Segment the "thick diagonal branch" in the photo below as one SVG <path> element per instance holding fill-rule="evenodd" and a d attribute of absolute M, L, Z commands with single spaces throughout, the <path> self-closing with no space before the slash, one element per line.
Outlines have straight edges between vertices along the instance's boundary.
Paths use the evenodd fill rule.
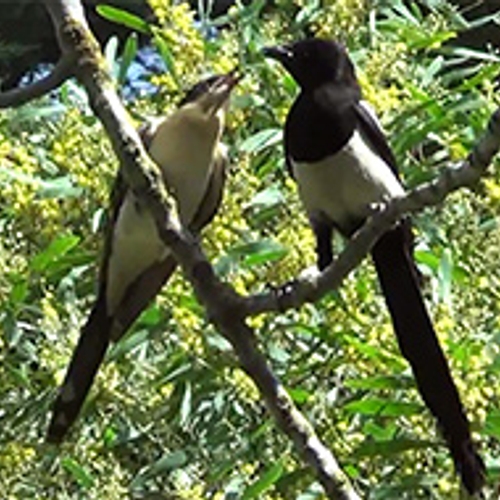
<path fill-rule="evenodd" d="M 219 281 L 196 241 L 178 227 L 170 216 L 169 201 L 157 169 L 148 157 L 110 81 L 98 47 L 87 27 L 79 0 L 44 0 L 57 30 L 62 52 L 75 52 L 77 61 L 74 73 L 87 91 L 92 108 L 103 124 L 118 158 L 124 175 L 131 188 L 150 210 L 155 219 L 160 236 L 169 247 L 192 284 L 199 299 L 204 305 L 211 320 L 232 345 L 244 370 L 255 382 L 278 425 L 292 440 L 301 457 L 313 468 L 330 499 L 353 500 L 359 499 L 331 453 L 321 442 L 311 426 L 297 408 L 274 374 L 256 345 L 255 335 L 239 311 L 242 300 L 233 289 Z"/>

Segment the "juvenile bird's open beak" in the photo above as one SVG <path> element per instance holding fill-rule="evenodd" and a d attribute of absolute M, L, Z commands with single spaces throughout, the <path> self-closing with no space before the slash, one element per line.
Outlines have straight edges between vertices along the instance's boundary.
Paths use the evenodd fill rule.
<path fill-rule="evenodd" d="M 212 85 L 204 98 L 204 108 L 212 114 L 214 114 L 225 105 L 233 89 L 241 79 L 241 77 L 238 73 L 237 67 L 230 72 L 224 75 L 221 75 Z"/>

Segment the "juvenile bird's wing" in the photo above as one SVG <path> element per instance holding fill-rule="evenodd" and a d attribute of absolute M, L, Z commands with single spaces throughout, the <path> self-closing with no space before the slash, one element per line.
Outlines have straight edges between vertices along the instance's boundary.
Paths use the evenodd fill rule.
<path fill-rule="evenodd" d="M 227 155 L 221 147 L 213 162 L 211 174 L 205 195 L 195 215 L 189 225 L 189 229 L 195 233 L 199 233 L 202 229 L 212 221 L 218 210 L 222 201 L 224 189 L 226 181 L 226 176 L 228 161 Z"/>

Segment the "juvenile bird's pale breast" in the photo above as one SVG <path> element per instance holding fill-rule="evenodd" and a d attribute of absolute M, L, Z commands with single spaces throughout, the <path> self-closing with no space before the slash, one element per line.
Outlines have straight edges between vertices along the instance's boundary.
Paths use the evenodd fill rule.
<path fill-rule="evenodd" d="M 111 253 L 108 260 L 106 297 L 108 313 L 114 314 L 116 308 L 120 303 L 127 288 L 143 271 L 156 262 L 165 258 L 168 252 L 159 237 L 156 228 L 155 222 L 146 207 L 139 205 L 134 195 L 129 191 L 124 199 L 114 226 L 111 248 Z"/>
<path fill-rule="evenodd" d="M 298 183 L 300 196 L 309 214 L 322 213 L 341 229 L 348 232 L 354 221 L 361 221 L 369 215 L 373 204 L 390 200 L 404 194 L 404 189 L 390 168 L 372 149 L 365 141 L 359 132 L 355 131 L 348 143 L 338 152 L 319 161 L 311 163 L 301 162 L 292 162 L 294 175 Z"/>
<path fill-rule="evenodd" d="M 161 168 L 169 190 L 176 199 L 182 224 L 187 225 L 192 219 L 197 211 L 206 191 L 210 175 L 213 153 L 220 134 L 219 124 L 215 122 L 209 126 L 198 118 L 194 117 L 188 120 L 166 120 L 159 128 L 152 142 L 149 154 Z"/>

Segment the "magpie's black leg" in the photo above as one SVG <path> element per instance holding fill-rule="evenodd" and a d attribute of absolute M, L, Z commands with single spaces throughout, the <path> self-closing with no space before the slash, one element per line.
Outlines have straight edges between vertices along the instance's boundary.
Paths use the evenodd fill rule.
<path fill-rule="evenodd" d="M 322 218 L 321 216 L 311 216 L 310 219 L 311 226 L 315 236 L 316 240 L 317 265 L 320 271 L 322 271 L 331 263 L 333 258 L 332 243 L 332 236 L 333 226 Z"/>

